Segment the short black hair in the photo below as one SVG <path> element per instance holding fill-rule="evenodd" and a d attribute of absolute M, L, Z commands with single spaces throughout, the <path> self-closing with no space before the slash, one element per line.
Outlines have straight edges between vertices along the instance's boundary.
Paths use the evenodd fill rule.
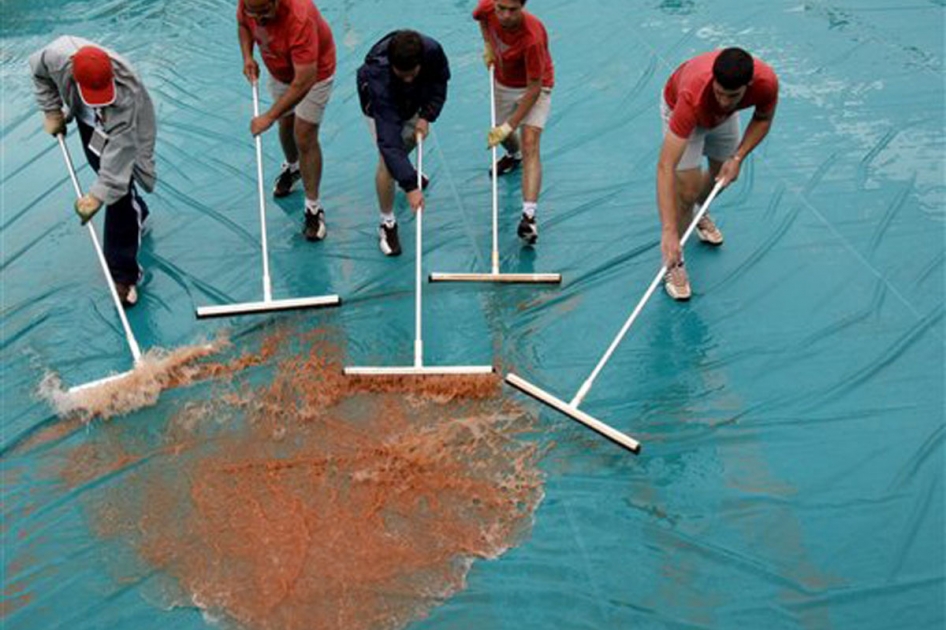
<path fill-rule="evenodd" d="M 713 65 L 713 75 L 716 81 L 726 90 L 736 90 L 747 85 L 752 81 L 754 72 L 754 64 L 752 56 L 742 48 L 730 47 L 720 52 Z"/>
<path fill-rule="evenodd" d="M 406 72 L 415 69 L 421 64 L 423 57 L 423 40 L 418 32 L 411 30 L 399 30 L 391 38 L 388 45 L 388 55 L 390 63 L 395 69 Z"/>

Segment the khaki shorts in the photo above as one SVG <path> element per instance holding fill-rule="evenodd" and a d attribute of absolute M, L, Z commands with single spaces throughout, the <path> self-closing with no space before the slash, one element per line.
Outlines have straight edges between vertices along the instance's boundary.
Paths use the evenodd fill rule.
<path fill-rule="evenodd" d="M 495 86 L 495 100 L 497 124 L 501 124 L 512 116 L 526 92 L 526 88 L 513 88 L 505 86 L 497 82 Z M 536 102 L 520 124 L 543 129 L 548 119 L 551 109 L 551 89 L 543 87 Z"/>
<path fill-rule="evenodd" d="M 334 75 L 324 80 L 316 83 L 291 112 L 287 112 L 283 117 L 294 114 L 305 121 L 317 125 L 321 124 L 325 109 L 332 93 Z M 289 85 L 281 82 L 270 76 L 268 84 L 269 90 L 275 103 L 289 89 Z"/>
<path fill-rule="evenodd" d="M 402 139 L 404 143 L 404 148 L 410 152 L 415 148 L 416 144 L 415 130 L 417 122 L 419 121 L 419 114 L 415 114 L 412 118 L 404 122 L 401 132 Z M 376 124 L 374 118 L 370 116 L 365 116 L 365 120 L 372 138 L 377 142 L 377 135 Z"/>
<path fill-rule="evenodd" d="M 739 113 L 735 112 L 719 125 L 711 129 L 696 127 L 687 140 L 687 145 L 676 170 L 681 171 L 700 168 L 703 155 L 718 162 L 723 162 L 732 156 L 739 147 L 740 134 Z M 661 94 L 660 99 L 660 108 L 664 137 L 669 132 L 669 123 L 672 112 Z"/>

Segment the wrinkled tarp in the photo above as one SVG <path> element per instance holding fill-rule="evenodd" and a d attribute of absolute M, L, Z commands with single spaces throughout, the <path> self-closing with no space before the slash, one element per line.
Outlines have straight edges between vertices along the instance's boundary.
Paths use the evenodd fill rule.
<path fill-rule="evenodd" d="M 660 135 L 657 96 L 675 65 L 702 51 L 737 43 L 772 64 L 781 79 L 781 99 L 773 131 L 713 210 L 727 241 L 719 251 L 691 244 L 687 257 L 695 299 L 679 305 L 658 293 L 583 403 L 587 411 L 644 441 L 644 453 L 636 459 L 553 412 L 533 406 L 552 448 L 543 461 L 548 483 L 530 538 L 497 561 L 476 563 L 465 588 L 416 628 L 942 628 L 944 623 L 944 80 L 944 10 L 942 1 L 891 2 L 549 1 L 528 3 L 549 28 L 557 77 L 551 121 L 543 137 L 545 180 L 540 207 L 541 240 L 534 253 L 515 242 L 519 176 L 501 182 L 501 254 L 504 270 L 562 272 L 562 287 L 425 286 L 425 338 L 429 364 L 500 363 L 567 400 L 577 390 L 660 265 L 654 178 Z M 93 439 L 96 427 L 20 456 L 11 447 L 56 418 L 34 390 L 47 369 L 74 384 L 130 367 L 130 359 L 87 238 L 71 213 L 72 194 L 56 145 L 42 132 L 26 69 L 26 56 L 59 34 L 78 34 L 103 42 L 135 62 L 157 103 L 159 183 L 142 259 L 147 271 L 140 305 L 128 314 L 142 346 L 183 346 L 230 328 L 237 345 L 261 334 L 258 319 L 197 322 L 194 306 L 261 299 L 250 91 L 242 76 L 232 3 L 223 0 L 5 1 L 2 11 L 2 354 L 5 628 L 200 628 L 206 623 L 193 608 L 158 613 L 137 583 L 119 583 L 101 569 L 108 547 L 89 533 L 78 499 L 88 488 L 62 489 L 43 473 L 66 446 Z M 329 222 L 329 240 L 314 246 L 301 238 L 301 196 L 268 204 L 274 294 L 278 297 L 339 293 L 344 307 L 288 319 L 299 330 L 327 325 L 343 333 L 349 364 L 410 363 L 413 337 L 413 221 L 399 204 L 405 256 L 385 260 L 376 248 L 375 151 L 356 102 L 354 72 L 371 44 L 394 27 L 412 26 L 442 41 L 454 71 L 450 97 L 426 153 L 432 179 L 426 228 L 426 271 L 475 271 L 488 269 L 490 195 L 485 146 L 488 89 L 471 3 L 326 1 L 319 3 L 340 48 L 336 88 L 321 133 L 326 162 L 322 196 Z M 167 393 L 156 406 L 114 421 L 145 432 L 173 410 L 213 393 L 202 388 Z M 274 131 L 263 141 L 268 178 L 282 159 Z"/>

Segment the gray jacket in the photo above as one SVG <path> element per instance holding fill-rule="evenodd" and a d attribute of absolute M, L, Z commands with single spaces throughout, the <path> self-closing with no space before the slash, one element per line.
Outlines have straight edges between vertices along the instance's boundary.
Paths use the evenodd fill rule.
<path fill-rule="evenodd" d="M 88 192 L 108 205 L 117 201 L 127 193 L 132 177 L 148 192 L 152 192 L 156 182 L 154 155 L 156 128 L 153 104 L 147 91 L 129 63 L 113 51 L 79 37 L 62 36 L 29 57 L 37 103 L 43 112 L 67 109 L 70 116 L 85 108 L 73 77 L 72 56 L 83 46 L 92 45 L 103 49 L 111 58 L 115 77 L 116 95 L 114 103 L 103 108 L 105 122 L 101 127 L 108 139 L 101 156 L 98 178 Z"/>

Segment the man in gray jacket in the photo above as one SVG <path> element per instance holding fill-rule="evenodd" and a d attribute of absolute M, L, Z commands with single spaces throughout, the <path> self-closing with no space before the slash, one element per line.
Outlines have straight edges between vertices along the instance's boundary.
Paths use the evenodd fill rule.
<path fill-rule="evenodd" d="M 44 114 L 44 130 L 54 136 L 65 134 L 67 122 L 76 120 L 88 162 L 97 174 L 97 180 L 74 206 L 83 226 L 105 205 L 104 253 L 123 306 L 130 307 L 137 302 L 137 286 L 142 274 L 137 258 L 143 222 L 148 215 L 148 208 L 135 187 L 135 181 L 147 192 L 152 192 L 155 185 L 154 148 L 156 132 L 155 116 L 151 98 L 130 64 L 118 54 L 80 37 L 62 36 L 29 58 L 37 103 Z"/>

